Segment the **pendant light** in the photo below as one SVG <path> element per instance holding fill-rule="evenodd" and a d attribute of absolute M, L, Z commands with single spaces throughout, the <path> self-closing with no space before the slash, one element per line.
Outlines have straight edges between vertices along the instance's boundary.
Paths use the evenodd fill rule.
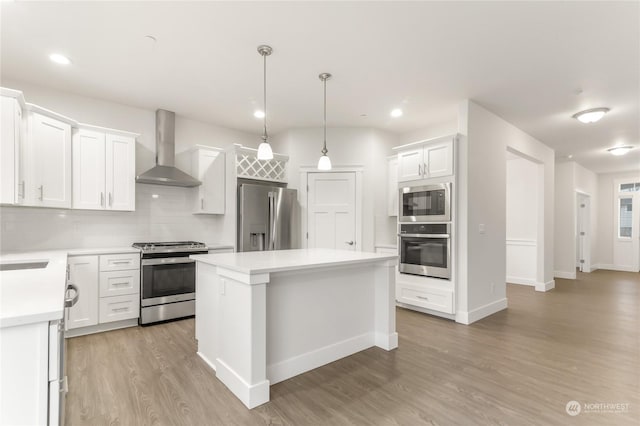
<path fill-rule="evenodd" d="M 270 145 L 268 141 L 267 126 L 267 112 L 266 69 L 266 59 L 272 52 L 272 47 L 265 45 L 260 45 L 257 49 L 260 54 L 263 58 L 263 72 L 264 81 L 263 79 L 264 97 L 264 126 L 262 138 L 262 141 L 259 146 L 257 156 L 258 160 L 269 160 L 273 159 L 273 153 Z"/>
<path fill-rule="evenodd" d="M 331 161 L 327 154 L 328 152 L 326 145 L 326 85 L 326 81 L 331 78 L 331 74 L 327 73 L 321 73 L 319 76 L 320 80 L 324 82 L 324 131 L 323 148 L 321 151 L 322 155 L 319 159 L 317 169 L 323 171 L 328 171 L 332 169 Z"/>

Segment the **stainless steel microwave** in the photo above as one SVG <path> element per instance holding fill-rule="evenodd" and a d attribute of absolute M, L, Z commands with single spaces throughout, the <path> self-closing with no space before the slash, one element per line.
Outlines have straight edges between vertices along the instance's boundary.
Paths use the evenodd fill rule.
<path fill-rule="evenodd" d="M 451 221 L 451 182 L 442 183 L 410 187 L 404 187 L 399 189 L 399 222 L 447 222 Z"/>

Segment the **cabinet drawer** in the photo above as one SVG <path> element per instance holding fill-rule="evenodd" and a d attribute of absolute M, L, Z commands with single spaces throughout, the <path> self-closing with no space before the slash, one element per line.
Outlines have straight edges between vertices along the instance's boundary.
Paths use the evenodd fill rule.
<path fill-rule="evenodd" d="M 140 304 L 139 294 L 116 296 L 101 298 L 99 304 L 99 323 L 105 323 L 128 319 L 139 318 L 139 302 Z"/>
<path fill-rule="evenodd" d="M 124 254 L 120 254 L 100 255 L 100 271 L 110 271 L 134 269 L 140 269 L 140 253 L 126 253 Z"/>
<path fill-rule="evenodd" d="M 453 312 L 453 292 L 445 290 L 401 283 L 397 284 L 396 297 L 397 301 L 403 303 L 452 314 Z"/>
<path fill-rule="evenodd" d="M 126 270 L 122 271 L 118 271 L 100 272 L 100 297 L 106 297 L 133 294 L 139 294 L 140 286 L 140 274 L 139 270 Z"/>

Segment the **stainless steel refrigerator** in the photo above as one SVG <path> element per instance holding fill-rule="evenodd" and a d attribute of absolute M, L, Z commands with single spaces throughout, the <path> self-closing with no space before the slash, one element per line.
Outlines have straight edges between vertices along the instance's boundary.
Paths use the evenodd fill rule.
<path fill-rule="evenodd" d="M 296 210 L 297 190 L 268 185 L 242 182 L 238 184 L 238 211 L 237 244 L 238 252 L 291 249 L 298 247 L 297 218 Z"/>

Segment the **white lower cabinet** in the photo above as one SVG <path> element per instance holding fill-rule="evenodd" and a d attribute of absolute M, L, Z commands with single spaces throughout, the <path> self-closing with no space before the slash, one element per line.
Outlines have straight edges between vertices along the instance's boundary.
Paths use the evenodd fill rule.
<path fill-rule="evenodd" d="M 450 314 L 454 314 L 453 303 L 453 292 L 448 290 L 425 285 L 421 285 L 410 283 L 400 282 L 396 284 L 396 300 L 401 303 Z"/>
<path fill-rule="evenodd" d="M 91 327 L 72 333 L 76 335 L 108 330 L 110 326 L 107 324 L 119 321 L 139 318 L 140 298 L 140 253 L 115 253 L 85 256 L 69 256 L 70 282 L 76 285 L 79 290 L 79 299 L 74 307 L 67 309 L 67 322 L 69 330 Z"/>
<path fill-rule="evenodd" d="M 68 259 L 68 282 L 76 286 L 79 294 L 78 301 L 73 307 L 67 309 L 67 329 L 72 329 L 96 325 L 98 322 L 98 282 L 99 278 L 98 269 L 98 256 L 70 256 Z"/>

